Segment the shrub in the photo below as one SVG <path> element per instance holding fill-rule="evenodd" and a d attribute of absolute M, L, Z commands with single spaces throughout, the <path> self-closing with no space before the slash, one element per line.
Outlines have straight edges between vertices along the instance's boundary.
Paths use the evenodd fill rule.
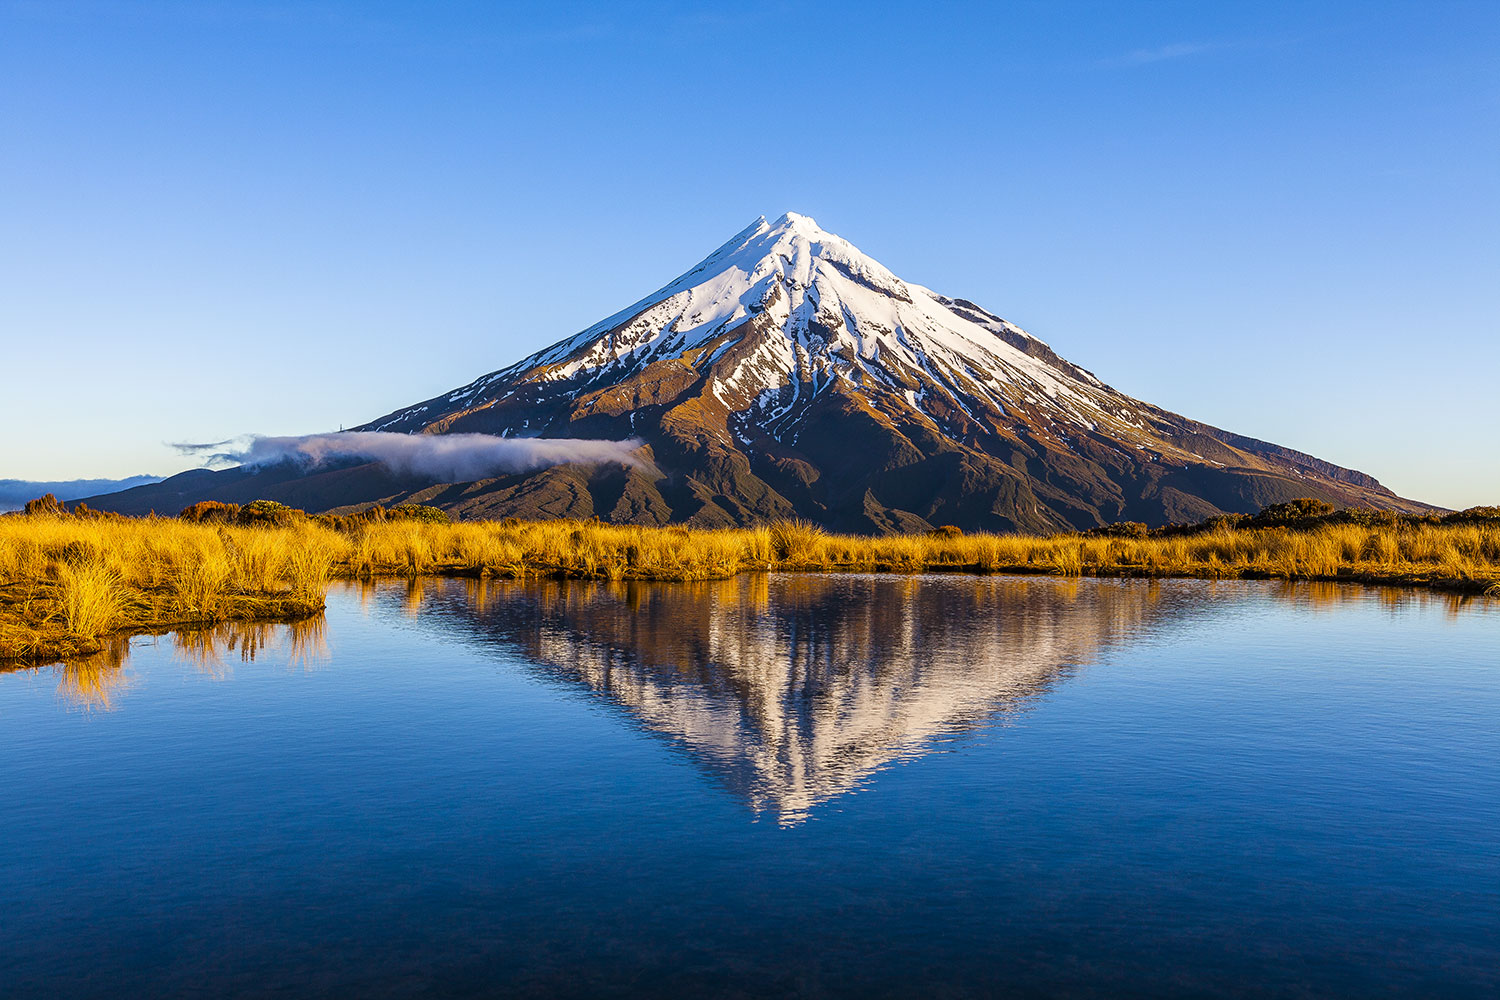
<path fill-rule="evenodd" d="M 1126 521 L 1088 529 L 1083 534 L 1090 537 L 1143 538 L 1148 536 L 1149 530 L 1145 524 L 1140 522 Z"/>
<path fill-rule="evenodd" d="M 452 518 L 447 512 L 435 507 L 415 504 L 402 504 L 391 507 L 387 513 L 387 517 L 418 521 L 426 523 L 451 524 Z"/>
<path fill-rule="evenodd" d="M 24 508 L 24 513 L 28 516 L 63 516 L 68 513 L 65 507 L 51 492 L 27 502 Z"/>
<path fill-rule="evenodd" d="M 337 532 L 348 533 L 368 526 L 380 524 L 400 517 L 392 517 L 390 512 L 385 508 L 378 504 L 344 515 L 328 513 L 316 515 L 311 519 L 314 523 Z"/>
<path fill-rule="evenodd" d="M 241 505 L 210 500 L 205 500 L 193 504 L 183 509 L 178 515 L 180 519 L 195 523 L 234 523 L 241 510 Z"/>
<path fill-rule="evenodd" d="M 1300 498 L 1289 501 L 1270 505 L 1264 508 L 1251 519 L 1254 526 L 1261 527 L 1300 527 L 1311 526 L 1335 511 L 1335 507 L 1327 502 L 1313 498 Z"/>
<path fill-rule="evenodd" d="M 963 533 L 961 529 L 952 525 L 941 525 L 928 532 L 928 537 L 945 540 L 950 539 L 954 539 L 962 537 Z"/>
<path fill-rule="evenodd" d="M 1451 523 L 1461 524 L 1470 523 L 1484 523 L 1500 521 L 1500 506 L 1477 506 L 1442 516 L 1441 522 L 1446 524 Z"/>
<path fill-rule="evenodd" d="M 305 512 L 275 501 L 264 499 L 257 499 L 241 507 L 236 517 L 236 525 L 245 526 L 272 527 L 289 525 L 306 518 Z"/>
<path fill-rule="evenodd" d="M 1325 524 L 1346 524 L 1367 527 L 1395 527 L 1402 523 L 1403 517 L 1395 512 L 1389 511 L 1380 511 L 1366 507 L 1352 507 L 1338 510 L 1320 519 Z"/>
<path fill-rule="evenodd" d="M 71 510 L 72 516 L 76 518 L 99 520 L 120 520 L 125 516 L 115 512 L 98 510 L 88 507 L 84 502 L 78 502 Z"/>

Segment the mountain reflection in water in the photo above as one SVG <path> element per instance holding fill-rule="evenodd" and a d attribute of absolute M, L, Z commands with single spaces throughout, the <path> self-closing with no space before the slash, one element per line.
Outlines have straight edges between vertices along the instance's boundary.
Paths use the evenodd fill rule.
<path fill-rule="evenodd" d="M 1160 618 L 1190 609 L 1149 582 L 995 578 L 755 575 L 722 582 L 687 584 L 469 581 L 463 589 L 437 582 L 410 585 L 399 597 L 403 608 L 441 631 L 518 654 L 544 676 L 585 687 L 625 709 L 642 727 L 674 741 L 756 812 L 769 811 L 784 825 L 799 823 L 821 804 L 856 789 L 883 765 L 920 754 L 1000 713 L 1017 711 L 1098 652 Z"/>

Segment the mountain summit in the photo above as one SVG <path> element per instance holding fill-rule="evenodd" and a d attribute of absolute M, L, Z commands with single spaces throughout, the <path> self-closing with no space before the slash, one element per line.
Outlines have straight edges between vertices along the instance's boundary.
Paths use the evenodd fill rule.
<path fill-rule="evenodd" d="M 368 423 L 357 430 L 431 434 L 473 432 L 504 436 L 640 440 L 639 467 L 567 465 L 464 484 L 413 483 L 343 468 L 287 478 L 285 490 L 261 474 L 240 471 L 243 489 L 322 507 L 397 501 L 433 503 L 465 516 L 595 516 L 615 522 L 731 525 L 796 516 L 848 531 L 911 531 L 946 524 L 972 529 L 1053 531 L 1131 519 L 1157 524 L 1243 511 L 1300 496 L 1404 510 L 1426 509 L 1392 494 L 1372 478 L 1296 451 L 1215 429 L 1123 395 L 1021 329 L 975 304 L 908 282 L 807 216 L 789 213 L 773 221 L 758 219 L 676 280 L 592 327 L 468 385 Z"/>

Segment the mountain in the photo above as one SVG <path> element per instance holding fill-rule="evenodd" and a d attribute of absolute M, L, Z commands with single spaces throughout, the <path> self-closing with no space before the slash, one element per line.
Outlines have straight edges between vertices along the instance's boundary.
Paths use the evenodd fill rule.
<path fill-rule="evenodd" d="M 147 475 L 140 475 L 117 479 L 80 479 L 64 481 L 32 481 L 13 479 L 0 479 L 0 512 L 21 509 L 29 501 L 50 493 L 64 501 L 116 492 L 138 486 L 159 482 L 163 477 Z"/>
<path fill-rule="evenodd" d="M 1246 511 L 1299 496 L 1406 511 L 1430 509 L 1392 494 L 1371 477 L 1294 450 L 1210 427 L 1120 393 L 1022 329 L 975 304 L 906 281 L 806 216 L 789 213 L 772 222 L 760 218 L 678 279 L 605 320 L 504 369 L 355 429 L 410 434 L 478 433 L 508 437 L 638 439 L 640 465 L 563 465 L 468 483 L 434 484 L 370 465 L 199 473 L 113 497 L 114 509 L 176 509 L 192 499 L 270 497 L 321 510 L 375 502 L 427 502 L 469 517 L 595 516 L 615 522 L 717 526 L 800 516 L 840 530 L 899 533 L 950 524 L 969 529 L 1048 531 L 1133 519 L 1154 524 Z"/>

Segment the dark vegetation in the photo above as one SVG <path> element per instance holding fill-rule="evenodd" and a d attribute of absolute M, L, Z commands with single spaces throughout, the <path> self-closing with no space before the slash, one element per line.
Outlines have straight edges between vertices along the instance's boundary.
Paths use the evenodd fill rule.
<path fill-rule="evenodd" d="M 1080 532 L 1085 537 L 1130 538 L 1165 538 L 1191 536 L 1218 531 L 1284 528 L 1305 531 L 1325 526 L 1354 525 L 1371 528 L 1399 529 L 1428 525 L 1500 525 L 1500 506 L 1478 506 L 1455 512 L 1414 514 L 1360 507 L 1338 507 L 1316 498 L 1301 498 L 1269 505 L 1256 514 L 1222 514 L 1193 523 L 1173 524 L 1152 528 L 1141 522 L 1124 521 Z"/>

